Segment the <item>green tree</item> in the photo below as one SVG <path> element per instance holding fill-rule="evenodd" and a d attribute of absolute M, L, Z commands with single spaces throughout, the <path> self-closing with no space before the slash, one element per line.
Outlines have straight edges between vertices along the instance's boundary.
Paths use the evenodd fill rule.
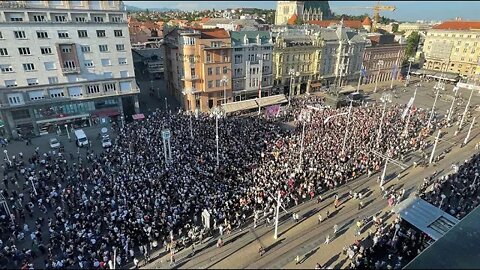
<path fill-rule="evenodd" d="M 415 31 L 410 34 L 410 35 L 407 39 L 407 47 L 405 52 L 405 56 L 408 60 L 409 57 L 413 57 L 415 54 L 419 43 L 420 37 L 419 33 Z"/>
<path fill-rule="evenodd" d="M 299 18 L 298 17 L 295 21 L 295 25 L 303 25 L 304 23 L 303 19 Z"/>
<path fill-rule="evenodd" d="M 397 24 L 393 24 L 392 27 L 392 32 L 395 33 L 398 31 L 399 27 L 399 25 Z"/>

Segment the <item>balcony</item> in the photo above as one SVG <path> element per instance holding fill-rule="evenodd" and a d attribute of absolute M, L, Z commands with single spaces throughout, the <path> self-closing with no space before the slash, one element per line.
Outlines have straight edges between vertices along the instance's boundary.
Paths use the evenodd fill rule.
<path fill-rule="evenodd" d="M 200 93 L 201 91 L 200 89 L 190 88 L 185 88 L 182 92 L 183 95 L 193 94 Z"/>
<path fill-rule="evenodd" d="M 78 67 L 75 67 L 71 68 L 62 68 L 62 73 L 65 74 L 69 74 L 80 73 L 80 68 Z"/>

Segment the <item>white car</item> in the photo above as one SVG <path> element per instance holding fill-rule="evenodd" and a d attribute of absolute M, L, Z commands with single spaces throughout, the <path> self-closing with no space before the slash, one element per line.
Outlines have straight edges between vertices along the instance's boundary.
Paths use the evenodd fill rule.
<path fill-rule="evenodd" d="M 112 146 L 112 144 L 110 138 L 108 136 L 104 136 L 102 139 L 102 147 L 104 148 L 108 148 Z"/>
<path fill-rule="evenodd" d="M 51 138 L 50 141 L 50 147 L 53 149 L 60 148 L 61 145 L 58 139 L 56 138 Z"/>

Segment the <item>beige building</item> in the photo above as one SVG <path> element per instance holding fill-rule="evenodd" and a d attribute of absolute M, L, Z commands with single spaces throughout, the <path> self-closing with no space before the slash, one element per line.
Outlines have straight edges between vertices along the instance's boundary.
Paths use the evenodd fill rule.
<path fill-rule="evenodd" d="M 404 36 L 407 37 L 413 32 L 419 32 L 426 33 L 428 30 L 432 28 L 432 25 L 425 23 L 400 23 L 398 27 L 398 32 L 404 32 Z"/>
<path fill-rule="evenodd" d="M 304 21 L 329 19 L 331 13 L 328 1 L 277 1 L 277 7 L 275 15 L 275 25 L 286 25 L 290 19 L 294 16 Z"/>
<path fill-rule="evenodd" d="M 220 106 L 224 101 L 224 90 L 226 93 L 226 101 L 232 101 L 231 72 L 231 40 L 228 32 L 223 29 L 176 29 L 172 31 L 165 36 L 165 60 L 167 89 L 182 105 L 185 110 L 193 111 L 198 108 L 201 112 L 206 112 L 216 106 Z M 226 82 L 222 79 L 226 78 Z"/>
<path fill-rule="evenodd" d="M 480 73 L 479 67 L 480 55 L 480 21 L 448 21 L 434 27 L 428 31 L 423 47 L 425 58 L 423 69 L 455 73 L 465 77 Z"/>

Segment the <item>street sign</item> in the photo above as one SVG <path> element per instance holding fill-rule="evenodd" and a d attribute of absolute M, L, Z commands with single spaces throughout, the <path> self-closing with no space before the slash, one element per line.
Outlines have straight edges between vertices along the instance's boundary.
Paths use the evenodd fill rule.
<path fill-rule="evenodd" d="M 162 130 L 162 138 L 165 140 L 169 140 L 171 136 L 170 130 L 169 129 L 166 129 Z"/>

